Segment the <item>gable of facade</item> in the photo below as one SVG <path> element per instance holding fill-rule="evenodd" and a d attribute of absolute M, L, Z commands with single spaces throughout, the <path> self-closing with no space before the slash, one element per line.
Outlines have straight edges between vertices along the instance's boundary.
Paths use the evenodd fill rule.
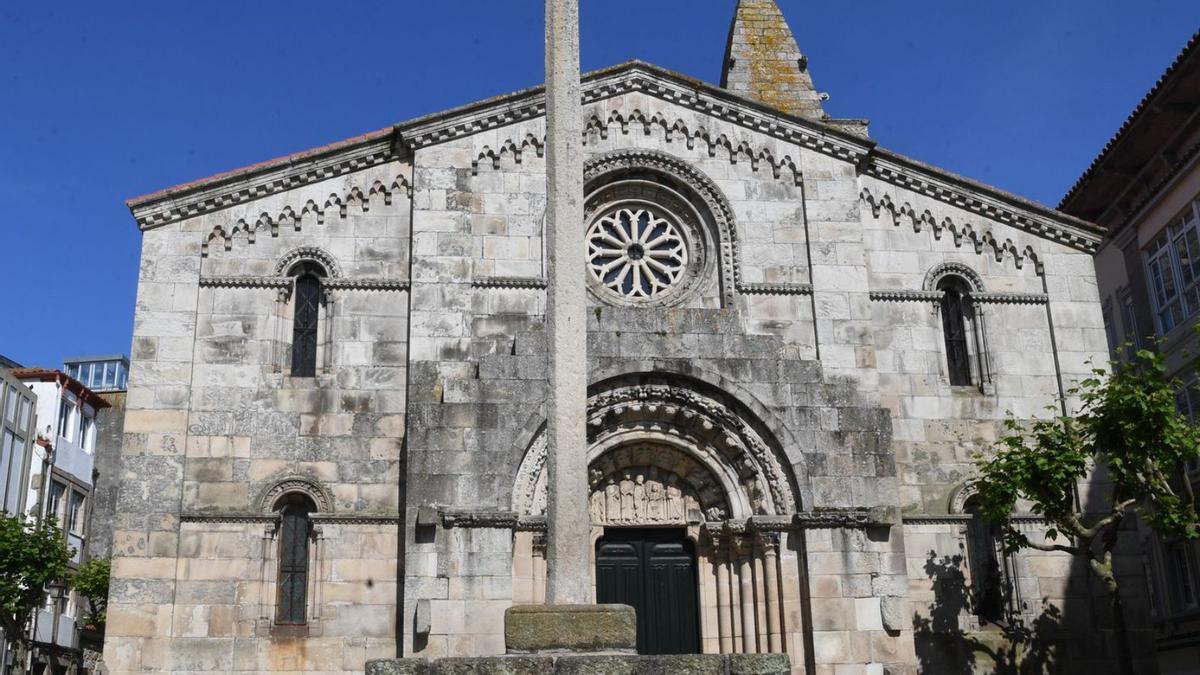
<path fill-rule="evenodd" d="M 636 61 L 586 76 L 583 99 L 588 283 L 590 513 L 601 570 L 626 550 L 656 550 L 665 531 L 694 564 L 696 646 L 706 652 L 787 651 L 796 670 L 868 664 L 908 667 L 937 654 L 917 652 L 912 613 L 934 598 L 916 591 L 929 557 L 961 553 L 973 454 L 995 439 L 1006 411 L 1032 417 L 1086 372 L 1105 342 L 1090 260 L 1100 233 L 1082 221 L 897 155 L 833 122 L 791 114 Z M 391 651 L 428 656 L 503 653 L 503 610 L 544 598 L 545 411 L 544 108 L 539 90 L 529 90 L 399 125 L 361 138 L 131 201 L 144 238 L 125 430 L 126 471 L 114 539 L 119 561 L 106 658 L 115 669 L 362 670 L 364 659 Z M 1045 602 L 1067 605 L 1061 559 L 1031 556 L 1008 572 L 1035 614 Z M 180 619 L 163 624 L 164 604 Z"/>

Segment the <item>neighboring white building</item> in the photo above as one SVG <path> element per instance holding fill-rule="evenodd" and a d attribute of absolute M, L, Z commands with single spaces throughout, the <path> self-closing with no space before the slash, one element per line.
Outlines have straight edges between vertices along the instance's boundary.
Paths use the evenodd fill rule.
<path fill-rule="evenodd" d="M 59 370 L 34 368 L 11 370 L 13 377 L 25 384 L 36 397 L 35 431 L 41 442 L 34 445 L 29 470 L 30 477 L 23 512 L 37 518 L 54 517 L 63 531 L 68 545 L 73 551 L 71 567 L 84 563 L 87 534 L 87 514 L 92 494 L 97 432 L 96 417 L 98 411 L 110 405 L 76 379 Z M 70 592 L 66 598 L 48 600 L 46 609 L 40 610 L 36 619 L 34 663 L 36 673 L 53 658 L 53 672 L 81 661 L 75 620 L 83 601 Z"/>
<path fill-rule="evenodd" d="M 36 438 L 34 409 L 38 397 L 7 369 L 0 367 L 0 510 L 13 515 L 21 511 L 28 493 L 33 451 Z"/>
<path fill-rule="evenodd" d="M 1196 361 L 1200 347 L 1200 184 L 1200 34 L 1197 31 L 1058 206 L 1060 210 L 1102 225 L 1109 234 L 1095 257 L 1097 280 L 1110 347 L 1126 359 L 1133 346 L 1152 347 L 1155 339 L 1165 358 L 1169 375 L 1180 382 L 1178 408 L 1200 423 L 1200 375 Z M 1165 541 L 1142 526 L 1145 565 L 1151 581 L 1152 608 L 1160 666 L 1163 675 L 1196 673 L 1200 662 L 1200 542 Z M 1200 461 L 1187 465 L 1189 479 L 1200 489 Z"/>
<path fill-rule="evenodd" d="M 36 395 L 11 373 L 10 369 L 18 365 L 0 355 L 0 510 L 8 515 L 20 513 L 29 491 L 29 475 L 31 466 L 35 461 L 33 449 L 37 440 L 35 415 Z M 7 672 L 4 667 L 15 659 L 10 637 L 0 630 L 0 672 Z"/>

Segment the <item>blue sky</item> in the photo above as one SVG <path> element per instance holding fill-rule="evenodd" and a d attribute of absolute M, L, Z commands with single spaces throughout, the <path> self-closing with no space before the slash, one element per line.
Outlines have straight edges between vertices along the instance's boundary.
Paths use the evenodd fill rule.
<path fill-rule="evenodd" d="M 0 353 L 30 365 L 60 365 L 64 356 L 129 350 L 140 238 L 123 200 L 160 188 L 384 127 L 398 121 L 539 83 L 542 77 L 542 3 L 534 0 L 413 0 L 327 2 L 256 0 L 68 2 L 5 2 L 0 10 L 0 186 L 5 305 L 0 324 Z M 833 116 L 870 118 L 873 137 L 885 147 L 1040 201 L 1055 204 L 1200 25 L 1200 4 L 1193 0 L 1058 0 L 983 2 L 865 0 L 853 3 L 780 0 Z M 716 83 L 734 0 L 582 0 L 582 59 L 586 70 L 637 58 Z"/>

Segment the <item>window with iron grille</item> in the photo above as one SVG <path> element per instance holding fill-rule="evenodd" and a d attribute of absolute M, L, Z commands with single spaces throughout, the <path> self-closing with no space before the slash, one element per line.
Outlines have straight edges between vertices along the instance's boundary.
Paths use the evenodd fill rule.
<path fill-rule="evenodd" d="M 307 616 L 307 593 L 309 573 L 309 547 L 312 505 L 302 498 L 288 502 L 281 511 L 279 546 L 279 567 L 276 624 L 305 625 Z"/>
<path fill-rule="evenodd" d="M 321 293 L 321 280 L 312 270 L 306 270 L 296 278 L 294 294 L 295 303 L 293 321 L 292 362 L 291 374 L 295 377 L 315 377 L 318 345 L 318 329 Z"/>
<path fill-rule="evenodd" d="M 974 614 L 985 621 L 998 622 L 1004 618 L 1005 593 L 1006 587 L 1004 569 L 1002 565 L 997 527 L 985 520 L 976 497 L 972 497 L 967 501 L 964 511 L 972 517 L 967 526 L 967 554 L 971 579 L 971 597 Z"/>
<path fill-rule="evenodd" d="M 966 286 L 956 279 L 950 278 L 938 285 L 943 294 L 941 305 L 941 311 L 949 377 L 951 385 L 963 386 L 972 385 L 968 339 L 967 320 L 969 312 L 969 303 Z"/>

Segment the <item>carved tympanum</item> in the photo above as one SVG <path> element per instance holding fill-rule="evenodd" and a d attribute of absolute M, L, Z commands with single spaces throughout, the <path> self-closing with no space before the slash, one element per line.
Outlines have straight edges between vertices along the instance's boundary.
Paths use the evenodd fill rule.
<path fill-rule="evenodd" d="M 621 525 L 687 524 L 690 514 L 699 514 L 701 503 L 692 487 L 673 473 L 650 467 L 633 467 L 605 475 L 602 471 L 593 468 L 589 508 L 592 524 Z M 723 511 L 723 507 L 714 505 L 715 510 Z"/>

